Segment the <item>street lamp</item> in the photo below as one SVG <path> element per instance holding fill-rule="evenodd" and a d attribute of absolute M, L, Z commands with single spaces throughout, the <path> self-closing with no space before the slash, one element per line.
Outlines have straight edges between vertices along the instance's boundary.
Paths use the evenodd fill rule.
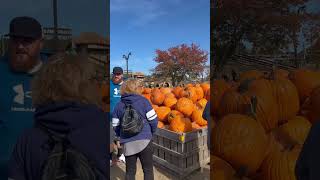
<path fill-rule="evenodd" d="M 127 56 L 125 55 L 123 55 L 123 57 L 126 61 L 127 77 L 128 78 L 129 77 L 128 68 L 128 63 L 129 57 L 131 54 L 131 52 L 129 52 Z"/>

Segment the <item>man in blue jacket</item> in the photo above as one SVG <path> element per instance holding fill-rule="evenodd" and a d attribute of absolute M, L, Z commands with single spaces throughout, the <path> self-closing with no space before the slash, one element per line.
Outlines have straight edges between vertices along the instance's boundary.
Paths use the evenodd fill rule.
<path fill-rule="evenodd" d="M 19 135 L 21 134 L 24 129 L 32 127 L 33 121 L 33 114 L 34 110 L 32 106 L 31 98 L 30 81 L 34 73 L 36 73 L 41 67 L 46 58 L 44 55 L 39 53 L 43 46 L 42 27 L 38 21 L 30 17 L 15 17 L 10 23 L 10 27 L 8 45 L 8 51 L 5 56 L 0 58 L 0 74 L 1 72 L 0 80 L 1 84 L 0 89 L 0 150 L 0 179 L 8 179 L 7 173 L 7 169 L 9 158 Z"/>
<path fill-rule="evenodd" d="M 112 78 L 110 82 L 110 113 L 112 116 L 112 112 L 113 112 L 116 105 L 121 100 L 120 89 L 123 82 L 123 69 L 120 67 L 114 67 L 113 69 Z M 120 158 L 125 162 L 124 157 L 122 154 L 122 150 L 119 142 L 119 138 L 115 138 L 116 147 L 119 147 L 115 149 L 114 156 L 118 156 L 113 158 L 113 164 L 116 164 L 116 159 L 122 157 Z M 112 119 L 111 116 L 110 119 Z"/>

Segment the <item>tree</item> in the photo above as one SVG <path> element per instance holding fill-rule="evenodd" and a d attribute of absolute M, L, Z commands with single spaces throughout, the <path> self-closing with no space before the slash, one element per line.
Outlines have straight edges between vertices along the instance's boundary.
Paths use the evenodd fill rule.
<path fill-rule="evenodd" d="M 191 46 L 184 44 L 173 47 L 166 50 L 162 50 L 156 49 L 156 56 L 153 60 L 159 64 L 153 70 L 154 76 L 161 78 L 170 78 L 173 86 L 175 86 L 182 81 L 191 79 L 196 78 L 204 71 L 205 65 L 208 59 L 208 53 L 200 48 L 198 45 L 192 43 Z"/>

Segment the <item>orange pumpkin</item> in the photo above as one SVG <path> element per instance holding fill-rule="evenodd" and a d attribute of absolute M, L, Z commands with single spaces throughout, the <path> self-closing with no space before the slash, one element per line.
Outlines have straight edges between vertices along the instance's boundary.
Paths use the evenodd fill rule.
<path fill-rule="evenodd" d="M 196 104 L 199 109 L 204 109 L 208 101 L 205 99 L 203 98 L 199 100 L 198 101 Z"/>
<path fill-rule="evenodd" d="M 191 100 L 187 98 L 180 98 L 177 102 L 176 106 L 176 110 L 177 110 L 184 114 L 185 116 L 189 117 L 191 116 L 193 111 L 195 108 L 194 104 L 193 104 L 192 100 Z"/>
<path fill-rule="evenodd" d="M 167 93 L 166 95 L 165 93 L 165 98 L 169 97 L 172 98 L 176 98 L 176 96 L 172 93 Z"/>
<path fill-rule="evenodd" d="M 179 117 L 174 118 L 171 122 L 169 126 L 169 129 L 175 132 L 181 133 L 188 132 L 192 131 L 192 125 L 190 120 L 186 118 L 182 118 L 178 116 Z"/>
<path fill-rule="evenodd" d="M 180 112 L 176 110 L 172 110 L 168 115 L 168 121 L 170 124 L 172 120 L 178 116 L 182 118 L 185 116 Z"/>
<path fill-rule="evenodd" d="M 172 92 L 175 96 L 175 97 L 180 98 L 180 94 L 182 90 L 183 92 L 183 88 L 179 86 L 177 87 L 175 87 Z"/>
<path fill-rule="evenodd" d="M 309 70 L 303 69 L 299 69 L 290 73 L 289 76 L 290 79 L 296 87 L 300 98 L 300 102 L 303 103 L 311 94 L 314 89 L 320 85 L 320 73 Z"/>
<path fill-rule="evenodd" d="M 201 129 L 201 125 L 200 127 L 196 122 L 192 122 L 192 128 L 193 130 L 200 129 Z"/>
<path fill-rule="evenodd" d="M 206 94 L 210 89 L 210 84 L 208 83 L 201 83 L 200 85 L 203 90 L 204 94 Z"/>
<path fill-rule="evenodd" d="M 300 105 L 298 92 L 296 88 L 293 83 L 289 80 L 285 79 L 277 79 L 279 80 L 274 80 L 273 83 L 274 94 L 277 100 L 278 114 L 279 123 L 284 123 L 288 121 L 290 119 L 296 116 L 300 108 Z"/>
<path fill-rule="evenodd" d="M 320 102 L 320 86 L 316 88 L 312 91 L 312 92 L 310 96 L 305 102 L 302 108 L 301 109 L 301 114 L 305 116 L 312 124 L 318 121 L 320 116 L 320 110 L 319 112 Z"/>
<path fill-rule="evenodd" d="M 197 96 L 197 100 L 199 100 L 203 98 L 204 96 L 204 92 L 202 88 L 199 86 L 201 85 L 197 86 L 196 85 L 195 89 Z"/>
<path fill-rule="evenodd" d="M 159 91 L 161 90 L 156 90 L 152 92 L 151 97 L 151 99 L 150 97 L 152 103 L 156 105 L 162 105 L 165 98 L 164 94 Z"/>
<path fill-rule="evenodd" d="M 176 105 L 177 101 L 177 99 L 175 97 L 171 98 L 172 97 L 168 97 L 166 98 L 165 99 L 163 104 L 165 105 L 165 106 L 170 108 L 170 109 Z"/>
<path fill-rule="evenodd" d="M 222 80 L 215 80 L 213 81 L 212 94 L 213 92 L 212 108 L 214 113 L 217 113 L 217 110 L 220 104 L 220 102 L 225 92 L 229 89 L 230 89 L 230 86 L 226 81 Z M 210 101 L 210 88 L 207 92 L 206 97 L 207 100 Z"/>
<path fill-rule="evenodd" d="M 259 79 L 265 78 L 264 77 L 264 73 L 261 72 L 257 70 L 248 70 L 250 71 L 246 71 L 240 74 L 240 82 L 242 82 L 246 80 Z"/>
<path fill-rule="evenodd" d="M 171 93 L 172 89 L 171 91 L 171 88 L 166 88 L 162 87 L 161 89 L 160 87 L 160 92 L 161 90 L 162 94 L 167 95 L 165 94 Z"/>
<path fill-rule="evenodd" d="M 259 179 L 264 180 L 292 180 L 296 179 L 295 172 L 295 168 L 296 162 L 300 153 L 301 149 L 299 146 L 298 146 L 284 150 L 276 150 L 270 153 L 264 161 L 261 167 L 261 171 Z"/>
<path fill-rule="evenodd" d="M 289 72 L 286 70 L 280 69 L 276 69 L 274 72 L 274 78 L 277 79 L 288 79 L 289 77 Z"/>
<path fill-rule="evenodd" d="M 151 100 L 151 94 L 142 94 L 142 96 L 143 96 L 151 103 L 152 103 Z"/>
<path fill-rule="evenodd" d="M 155 110 L 157 114 L 159 122 L 160 121 L 166 122 L 168 117 L 169 112 L 170 114 L 171 109 L 167 107 L 163 106 L 160 107 L 156 109 Z"/>
<path fill-rule="evenodd" d="M 180 93 L 180 97 L 185 97 L 190 99 L 195 103 L 198 99 L 196 91 L 194 87 L 188 87 L 186 88 L 182 91 Z"/>
<path fill-rule="evenodd" d="M 152 105 L 153 109 L 155 110 L 160 107 L 157 105 Z"/>
<path fill-rule="evenodd" d="M 301 145 L 303 145 L 309 133 L 311 127 L 311 123 L 305 118 L 300 116 L 296 116 L 288 121 L 287 123 L 279 127 L 278 130 L 282 131 L 282 133 L 284 133 L 297 143 Z"/>
<path fill-rule="evenodd" d="M 158 123 L 157 127 L 160 128 L 164 128 L 164 123 L 160 121 L 158 121 Z"/>
<path fill-rule="evenodd" d="M 257 171 L 266 155 L 265 151 L 268 146 L 268 138 L 264 131 L 263 126 L 254 119 L 248 116 L 237 114 L 231 114 L 224 117 L 217 123 L 215 128 L 212 133 L 213 149 L 213 154 L 220 157 L 225 160 L 229 162 L 235 169 L 244 168 L 246 169 L 248 174 L 252 175 Z"/>
<path fill-rule="evenodd" d="M 192 121 L 197 123 L 198 125 L 203 126 L 207 125 L 207 121 L 202 118 L 203 110 L 194 110 L 192 114 Z"/>
<path fill-rule="evenodd" d="M 144 94 L 151 94 L 151 90 L 153 89 L 150 88 L 144 88 L 143 93 Z"/>

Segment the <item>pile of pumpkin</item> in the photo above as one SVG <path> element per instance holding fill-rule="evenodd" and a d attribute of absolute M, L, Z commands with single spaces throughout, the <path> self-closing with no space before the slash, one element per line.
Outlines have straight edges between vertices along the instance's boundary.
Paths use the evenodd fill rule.
<path fill-rule="evenodd" d="M 188 84 L 184 87 L 179 86 L 172 88 L 167 87 L 155 88 L 144 88 L 142 94 L 146 98 L 147 98 L 156 112 L 159 120 L 158 124 L 158 128 L 162 128 L 170 130 L 174 132 L 181 133 L 189 132 L 195 130 L 202 128 L 207 126 L 207 121 L 202 118 L 202 114 L 207 103 L 210 98 L 210 85 L 207 81 L 206 83 L 196 84 Z"/>
<path fill-rule="evenodd" d="M 318 108 L 320 105 L 320 72 L 304 69 L 296 69 L 290 72 L 285 70 L 277 69 L 268 74 L 254 70 L 241 73 L 238 81 L 229 82 L 219 79 L 213 80 L 212 91 L 213 95 L 212 108 L 213 117 L 215 124 L 212 130 L 211 139 L 211 178 L 219 180 L 251 179 L 260 180 L 296 180 L 294 172 L 297 159 L 311 126 L 320 116 L 320 112 Z"/>

